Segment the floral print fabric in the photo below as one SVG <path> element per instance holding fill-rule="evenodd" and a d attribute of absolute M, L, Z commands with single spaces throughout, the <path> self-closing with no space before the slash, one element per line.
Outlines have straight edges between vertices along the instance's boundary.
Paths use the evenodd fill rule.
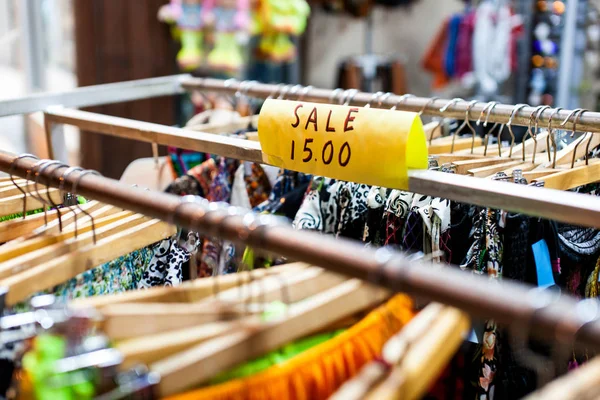
<path fill-rule="evenodd" d="M 53 291 L 57 297 L 66 300 L 77 298 L 109 294 L 119 293 L 130 290 L 136 289 L 143 276 L 145 269 L 150 263 L 154 255 L 154 246 L 150 246 L 133 252 L 85 272 L 82 273 L 67 282 L 56 287 Z"/>

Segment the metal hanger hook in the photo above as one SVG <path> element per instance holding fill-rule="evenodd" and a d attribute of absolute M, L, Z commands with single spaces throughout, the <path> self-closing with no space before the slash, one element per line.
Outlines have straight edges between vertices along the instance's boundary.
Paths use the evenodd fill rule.
<path fill-rule="evenodd" d="M 26 217 L 26 209 L 27 193 L 15 182 L 13 174 L 16 162 L 21 159 L 28 158 L 32 158 L 38 160 L 40 159 L 36 156 L 28 153 L 27 154 L 23 154 L 15 157 L 11 162 L 9 168 L 9 172 L 10 179 L 13 184 L 23 195 L 23 213 L 22 218 L 25 219 Z M 27 171 L 27 176 L 29 176 L 30 171 Z"/>
<path fill-rule="evenodd" d="M 396 110 L 398 106 L 408 99 L 408 98 L 415 97 L 413 94 L 402 94 L 396 104 L 390 109 L 392 110 Z"/>
<path fill-rule="evenodd" d="M 553 131 L 552 125 L 552 121 L 555 115 L 563 109 L 559 107 L 553 110 L 549 118 L 548 127 L 548 135 L 546 139 L 546 143 L 549 162 L 552 161 L 552 168 L 556 167 L 557 146 Z M 553 150 L 553 159 L 551 159 L 550 152 L 550 146 L 552 142 Z"/>
<path fill-rule="evenodd" d="M 247 102 L 248 103 L 249 111 L 248 109 L 249 113 L 250 116 L 254 115 L 255 110 L 252 104 L 252 100 L 250 96 L 249 95 L 249 90 L 258 83 L 257 81 L 253 80 L 251 81 L 245 81 L 243 82 L 244 86 L 241 91 L 242 95 Z"/>
<path fill-rule="evenodd" d="M 511 137 L 511 146 L 509 152 L 509 158 L 512 157 L 512 154 L 515 142 L 515 137 L 514 133 L 512 129 L 512 124 L 514 116 L 518 113 L 520 109 L 527 107 L 530 105 L 521 103 L 516 105 L 515 105 L 510 115 L 508 123 L 506 125 L 508 129 L 509 133 Z"/>
<path fill-rule="evenodd" d="M 314 87 L 310 85 L 305 87 L 304 87 L 302 91 L 301 91 L 298 99 L 299 101 L 303 101 L 304 99 Z"/>
<path fill-rule="evenodd" d="M 33 174 L 33 178 L 35 194 L 31 191 L 31 184 L 26 187 L 29 196 L 39 201 L 42 205 L 44 213 L 44 222 L 46 226 L 48 222 L 47 217 L 47 206 L 50 205 L 39 193 L 38 182 L 40 175 L 38 169 L 44 166 L 49 163 L 53 163 L 53 160 L 46 159 L 42 159 L 35 163 L 31 170 Z"/>
<path fill-rule="evenodd" d="M 354 89 L 348 89 L 348 90 L 347 94 L 345 91 L 344 95 L 346 96 L 343 105 L 345 106 L 349 106 L 353 100 L 357 93 L 359 93 L 359 91 L 358 90 L 353 88 Z"/>
<path fill-rule="evenodd" d="M 372 103 L 377 100 L 383 95 L 384 95 L 384 92 L 379 91 L 375 93 L 374 92 L 368 103 L 363 107 L 366 108 L 371 108 Z"/>
<path fill-rule="evenodd" d="M 550 106 L 545 105 L 541 105 L 536 108 L 535 113 L 536 113 L 534 123 L 534 130 L 530 133 L 532 133 L 532 137 L 534 140 L 534 150 L 532 156 L 532 163 L 535 163 L 537 144 L 537 135 L 539 128 L 539 120 L 544 111 L 551 108 Z"/>
<path fill-rule="evenodd" d="M 394 94 L 391 92 L 387 92 L 379 98 L 378 103 L 378 108 L 381 108 L 382 104 L 391 96 Z"/>
<path fill-rule="evenodd" d="M 483 125 L 485 127 L 487 127 L 487 125 L 491 112 L 495 106 L 499 103 L 495 101 L 491 101 L 486 104 L 486 105 L 482 110 L 478 119 L 476 122 L 476 125 L 479 126 L 484 115 L 487 110 L 487 115 L 485 121 Z"/>
<path fill-rule="evenodd" d="M 337 89 L 333 90 L 329 98 L 329 103 L 333 104 L 334 103 L 337 101 L 337 97 L 341 94 L 339 93 L 343 93 L 343 89 L 339 88 L 335 88 Z"/>
<path fill-rule="evenodd" d="M 303 86 L 299 84 L 298 84 L 296 85 L 295 85 L 290 89 L 288 94 L 291 96 L 295 96 L 297 93 Z"/>
<path fill-rule="evenodd" d="M 527 140 L 527 136 L 530 136 L 534 141 L 534 155 L 537 148 L 537 138 L 534 136 L 533 131 L 533 122 L 534 116 L 536 112 L 541 106 L 538 106 L 530 113 L 528 123 L 527 129 L 522 139 L 523 144 Z M 522 161 L 525 162 L 526 157 L 526 153 L 525 148 L 523 148 Z"/>
<path fill-rule="evenodd" d="M 286 100 L 285 97 L 288 93 L 292 87 L 292 85 L 285 85 L 281 90 L 281 91 L 278 97 L 276 98 L 279 100 Z"/>
<path fill-rule="evenodd" d="M 56 212 L 59 225 L 59 230 L 61 233 L 63 229 L 62 218 L 62 214 L 58 204 L 56 204 L 53 200 L 49 190 L 49 185 L 45 185 L 48 187 L 46 194 L 47 199 L 51 206 Z M 60 168 L 68 168 L 68 165 L 63 163 L 59 161 L 50 161 L 40 168 L 38 175 L 38 177 L 48 168 L 53 166 L 55 167 L 53 171 L 48 173 L 51 174 Z M 36 179 L 34 184 L 36 192 L 39 193 L 37 186 L 38 184 L 38 179 Z M 60 203 L 64 203 L 64 199 L 63 201 Z M 42 197 L 40 194 L 40 198 Z M 60 196 L 60 190 L 59 193 Z"/>
<path fill-rule="evenodd" d="M 418 113 L 419 116 L 421 116 L 423 115 L 425 111 L 428 106 L 433 104 L 433 103 L 440 98 L 436 97 L 431 97 L 428 102 L 427 101 Z"/>
<path fill-rule="evenodd" d="M 98 176 L 102 176 L 98 171 L 92 170 L 88 170 L 78 169 L 80 173 L 76 181 L 73 182 L 72 188 L 72 192 L 77 196 L 77 188 L 81 181 L 84 176 L 92 174 Z M 96 244 L 96 238 L 95 223 L 94 219 L 88 212 L 84 210 L 80 207 L 79 202 L 76 202 L 76 206 L 81 212 L 85 214 L 90 218 L 91 222 L 93 238 L 93 244 Z"/>
<path fill-rule="evenodd" d="M 571 138 L 575 135 L 578 121 L 582 114 L 588 110 L 582 108 L 578 108 L 571 111 L 568 116 L 564 119 L 560 125 L 560 127 L 564 127 L 573 116 L 575 116 L 575 120 L 574 120 L 572 129 Z"/>
<path fill-rule="evenodd" d="M 461 101 L 464 101 L 464 99 L 460 98 L 452 98 L 454 99 L 447 101 L 449 102 L 438 110 L 443 113 L 447 111 L 450 107 L 456 104 Z M 434 99 L 436 98 L 431 98 Z"/>
<path fill-rule="evenodd" d="M 71 173 L 78 170 L 83 170 L 79 167 L 69 167 L 65 169 L 59 178 L 59 191 L 61 198 L 66 199 L 65 187 L 64 189 L 66 179 Z M 65 201 L 64 204 L 73 214 L 74 220 L 75 233 L 75 237 L 77 237 L 78 230 L 77 229 L 77 222 L 78 216 L 74 209 L 72 205 Z M 73 195 L 76 200 L 77 201 L 76 195 Z"/>
<path fill-rule="evenodd" d="M 277 95 L 279 94 L 283 86 L 285 86 L 285 84 L 281 83 L 279 84 L 278 84 L 271 94 L 266 98 L 268 99 L 272 99 Z"/>
<path fill-rule="evenodd" d="M 489 119 L 491 113 L 498 103 L 499 102 L 492 101 L 487 104 L 482 111 L 479 118 L 476 123 L 477 126 L 479 126 L 482 117 L 487 108 L 487 114 L 483 126 L 487 127 Z M 489 138 L 492 133 L 499 124 L 500 123 L 495 123 L 493 127 L 489 130 L 487 132 L 484 137 L 484 151 L 483 155 L 486 157 L 489 144 Z M 503 128 L 499 129 L 502 130 Z"/>

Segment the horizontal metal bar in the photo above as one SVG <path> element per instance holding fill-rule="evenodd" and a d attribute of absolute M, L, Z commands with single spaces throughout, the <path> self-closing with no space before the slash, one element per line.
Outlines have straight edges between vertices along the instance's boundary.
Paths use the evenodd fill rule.
<path fill-rule="evenodd" d="M 488 104 L 484 102 L 479 102 L 470 107 L 470 101 L 462 101 L 452 102 L 446 111 L 441 113 L 440 109 L 449 104 L 451 100 L 425 98 L 421 97 L 409 97 L 403 98 L 397 95 L 383 96 L 377 96 L 372 93 L 358 92 L 350 98 L 344 99 L 343 90 L 334 91 L 327 89 L 312 88 L 306 92 L 301 86 L 294 89 L 280 85 L 227 81 L 209 78 L 186 78 L 181 84 L 186 90 L 209 91 L 228 93 L 238 92 L 255 98 L 280 97 L 291 100 L 301 100 L 310 102 L 329 103 L 337 103 L 347 100 L 352 106 L 362 106 L 369 104 L 376 108 L 390 108 L 394 106 L 399 110 L 417 112 L 421 112 L 426 115 L 450 117 L 449 118 L 478 120 Z M 600 132 L 600 113 L 594 112 L 584 112 L 575 126 L 578 132 Z M 557 128 L 570 114 L 572 110 L 562 110 L 556 113 L 551 109 L 547 109 L 540 114 L 538 121 L 540 128 L 546 128 L 552 115 L 553 128 Z M 489 122 L 507 123 L 511 115 L 515 109 L 515 105 L 497 104 L 490 113 Z M 514 114 L 512 125 L 529 126 L 532 113 L 536 111 L 537 107 L 526 106 L 521 108 Z M 572 116 L 563 128 L 573 130 L 574 118 Z M 488 113 L 486 109 L 482 122 Z"/>
<path fill-rule="evenodd" d="M 54 124 L 65 124 L 75 126 L 82 130 L 106 134 L 112 136 L 169 146 L 173 146 L 190 150 L 220 155 L 231 158 L 259 163 L 263 162 L 260 144 L 256 142 L 219 135 L 184 129 L 146 122 L 71 109 L 56 109 L 45 112 L 45 119 L 47 126 Z"/>
<path fill-rule="evenodd" d="M 439 197 L 456 201 L 525 214 L 581 226 L 587 226 L 600 229 L 600 197 L 497 181 L 455 174 L 425 170 L 423 171 L 409 171 L 409 191 Z M 46 122 L 51 124 L 58 123 L 73 125 L 84 130 L 147 142 L 173 146 L 252 162 L 265 163 L 259 142 L 250 141 L 188 130 L 71 109 L 59 109 L 46 112 Z"/>
<path fill-rule="evenodd" d="M 54 93 L 42 93 L 14 99 L 0 100 L 0 117 L 43 111 L 53 106 L 76 107 L 85 107 L 102 105 L 156 97 L 173 95 L 183 92 L 180 83 L 190 76 L 186 74 L 129 81 L 76 88 L 70 91 Z"/>
<path fill-rule="evenodd" d="M 344 239 L 337 239 L 311 232 L 294 230 L 288 225 L 269 223 L 257 215 L 231 207 L 219 208 L 196 202 L 184 201 L 177 196 L 135 188 L 107 178 L 90 175 L 80 178 L 80 173 L 74 172 L 64 178 L 65 190 L 72 190 L 75 183 L 78 194 L 136 212 L 173 223 L 204 234 L 246 244 L 255 248 L 284 255 L 290 259 L 306 262 L 339 273 L 364 280 L 397 291 L 402 291 L 460 308 L 478 318 L 492 318 L 501 324 L 518 327 L 555 343 L 559 339 L 568 339 L 558 345 L 569 346 L 573 341 L 590 348 L 600 349 L 600 323 L 596 318 L 586 318 L 586 308 L 568 295 L 557 298 L 545 297 L 549 294 L 509 281 L 490 281 L 487 277 L 466 273 L 451 267 L 442 268 L 430 263 L 410 261 L 400 253 L 385 249 L 364 248 L 360 243 Z M 22 177 L 28 176 L 36 161 L 25 158 L 16 160 L 14 155 L 0 152 L 0 170 Z M 64 168 L 51 169 L 41 171 L 38 181 L 58 188 Z"/>

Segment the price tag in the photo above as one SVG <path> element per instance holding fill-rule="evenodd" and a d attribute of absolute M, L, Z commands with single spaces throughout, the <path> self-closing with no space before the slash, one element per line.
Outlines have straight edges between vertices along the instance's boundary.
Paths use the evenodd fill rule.
<path fill-rule="evenodd" d="M 420 118 L 416 113 L 368 108 L 267 99 L 263 106 L 259 117 L 258 130 L 259 138 L 266 163 L 283 168 L 301 172 L 361 183 L 399 189 L 408 189 L 408 169 L 427 169 L 428 163 L 426 138 Z"/>

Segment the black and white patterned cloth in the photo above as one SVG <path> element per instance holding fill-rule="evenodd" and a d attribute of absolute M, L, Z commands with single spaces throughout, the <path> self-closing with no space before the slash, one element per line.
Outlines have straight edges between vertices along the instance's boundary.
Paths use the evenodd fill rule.
<path fill-rule="evenodd" d="M 148 288 L 158 286 L 178 286 L 183 280 L 183 269 L 185 265 L 190 259 L 192 254 L 196 252 L 199 247 L 201 242 L 198 236 L 193 232 L 188 232 L 185 241 L 177 235 L 171 238 L 163 240 L 156 245 L 153 257 L 138 285 L 138 289 Z"/>

